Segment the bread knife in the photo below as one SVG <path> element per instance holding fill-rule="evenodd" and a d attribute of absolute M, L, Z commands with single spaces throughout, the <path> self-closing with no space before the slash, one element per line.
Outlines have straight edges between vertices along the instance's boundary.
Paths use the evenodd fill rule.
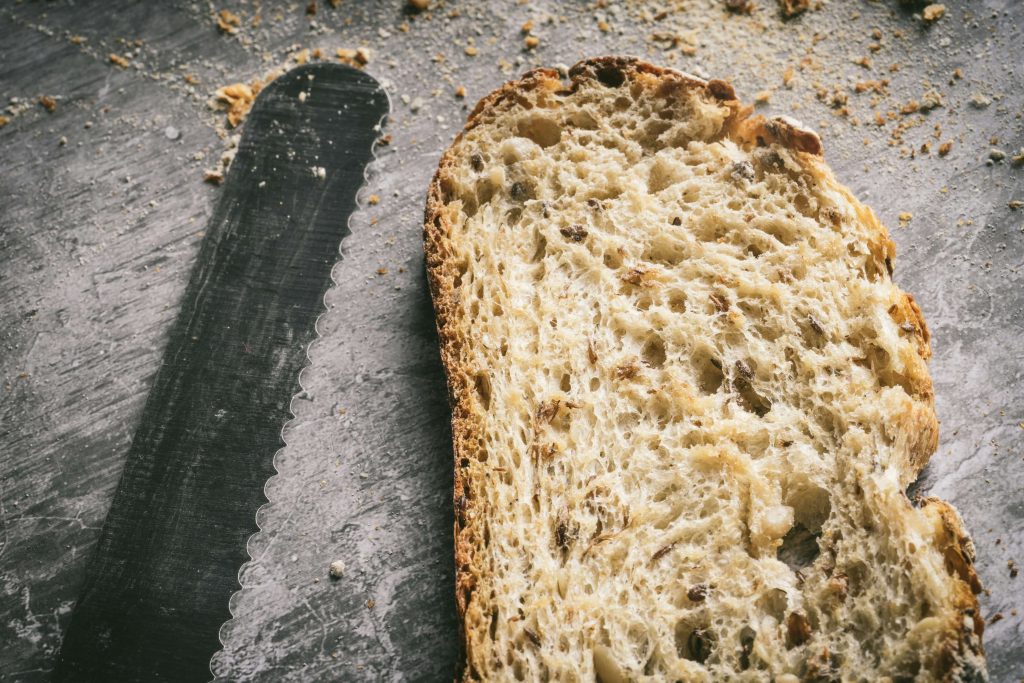
<path fill-rule="evenodd" d="M 373 77 L 337 63 L 300 66 L 277 79 L 259 94 L 247 118 L 239 147 L 211 218 L 156 377 L 126 459 L 125 466 L 61 647 L 53 677 L 55 681 L 204 681 L 212 678 L 208 662 L 219 646 L 218 629 L 230 617 L 228 599 L 239 587 L 237 571 L 248 558 L 245 542 L 256 531 L 255 512 L 265 500 L 264 483 L 274 473 L 273 456 L 283 445 L 281 435 L 311 342 L 343 237 L 390 103 Z"/>

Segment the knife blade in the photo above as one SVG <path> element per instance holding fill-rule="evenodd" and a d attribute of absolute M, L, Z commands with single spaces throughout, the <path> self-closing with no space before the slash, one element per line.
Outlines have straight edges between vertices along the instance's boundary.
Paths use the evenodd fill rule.
<path fill-rule="evenodd" d="M 218 629 L 229 617 L 228 600 L 238 587 L 237 570 L 247 560 L 246 541 L 256 531 L 255 512 L 265 500 L 264 483 L 273 473 L 273 456 L 283 445 L 281 433 L 304 366 L 342 240 L 389 103 L 378 83 L 366 73 L 334 63 L 298 67 L 269 84 L 259 95 L 246 121 L 239 147 L 210 220 L 160 367 L 126 458 L 125 466 L 61 647 L 54 673 L 55 681 L 197 681 L 210 679 L 209 659 L 219 647 Z"/>

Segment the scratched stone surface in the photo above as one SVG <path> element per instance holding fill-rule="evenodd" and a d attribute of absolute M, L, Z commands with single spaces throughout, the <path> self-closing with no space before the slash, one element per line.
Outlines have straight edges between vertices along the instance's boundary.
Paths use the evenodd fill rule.
<path fill-rule="evenodd" d="M 387 87 L 395 110 L 386 131 L 393 138 L 374 164 L 340 259 L 290 423 L 249 554 L 210 671 L 222 680 L 442 680 L 451 678 L 458 646 L 452 594 L 450 456 L 447 408 L 420 248 L 420 221 L 426 184 L 439 157 L 478 97 L 531 66 L 564 64 L 595 54 L 630 53 L 701 75 L 730 78 L 747 102 L 761 92 L 763 113 L 791 113 L 820 130 L 833 170 L 889 225 L 899 249 L 895 278 L 919 300 L 933 334 L 933 373 L 942 428 L 941 446 L 915 490 L 945 497 L 959 507 L 976 542 L 991 680 L 1018 681 L 1024 674 L 1024 577 L 1013 578 L 1008 562 L 1024 562 L 1024 295 L 1024 211 L 1008 205 L 1024 198 L 1024 170 L 1011 162 L 1024 143 L 1024 5 L 1014 0 L 946 0 L 947 14 L 929 27 L 894 0 L 836 2 L 785 23 L 767 0 L 750 16 L 729 15 L 716 0 L 645 2 L 437 2 L 424 14 L 409 13 L 400 1 L 308 3 L 7 3 L 0 7 L 0 100 L 7 123 L 0 130 L 0 653 L 0 679 L 23 681 L 47 680 L 218 191 L 201 179 L 231 142 L 222 116 L 207 105 L 216 87 L 261 76 L 303 58 L 304 47 L 332 60 L 338 48 L 370 48 L 367 69 Z M 225 7 L 240 18 L 234 34 L 218 31 L 214 14 Z M 540 45 L 527 51 L 521 25 L 530 20 Z M 336 559 L 346 563 L 343 578 L 329 580 L 326 567 Z M 39 104 L 39 96 L 54 97 L 53 113 Z"/>

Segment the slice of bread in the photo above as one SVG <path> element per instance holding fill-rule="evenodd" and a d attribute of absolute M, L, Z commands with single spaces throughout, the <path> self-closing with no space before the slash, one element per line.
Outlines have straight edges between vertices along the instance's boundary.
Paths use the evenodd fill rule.
<path fill-rule="evenodd" d="M 465 649 L 463 680 L 520 681 L 965 681 L 986 679 L 972 546 L 953 507 L 936 498 L 913 504 L 904 493 L 937 446 L 938 427 L 928 369 L 929 334 L 915 301 L 891 282 L 895 246 L 875 216 L 836 181 L 823 159 L 820 139 L 791 120 L 753 117 L 726 82 L 703 80 L 629 58 L 600 58 L 577 63 L 567 84 L 551 69 L 534 70 L 483 99 L 443 159 L 429 192 L 425 223 L 426 260 L 453 410 L 457 595 Z"/>

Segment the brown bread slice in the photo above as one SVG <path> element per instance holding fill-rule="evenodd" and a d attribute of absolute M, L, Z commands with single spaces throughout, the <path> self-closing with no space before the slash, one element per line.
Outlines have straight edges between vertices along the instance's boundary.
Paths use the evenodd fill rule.
<path fill-rule="evenodd" d="M 429 192 L 424 228 L 427 266 L 454 414 L 457 605 L 463 624 L 465 680 L 652 681 L 985 680 L 972 545 L 953 507 L 933 497 L 916 506 L 903 493 L 937 447 L 938 427 L 928 369 L 929 334 L 916 303 L 891 282 L 895 246 L 873 213 L 837 182 L 824 161 L 819 137 L 791 120 L 753 117 L 726 82 L 706 81 L 629 58 L 607 57 L 577 63 L 564 83 L 553 69 L 534 70 L 483 99 L 442 160 Z"/>

